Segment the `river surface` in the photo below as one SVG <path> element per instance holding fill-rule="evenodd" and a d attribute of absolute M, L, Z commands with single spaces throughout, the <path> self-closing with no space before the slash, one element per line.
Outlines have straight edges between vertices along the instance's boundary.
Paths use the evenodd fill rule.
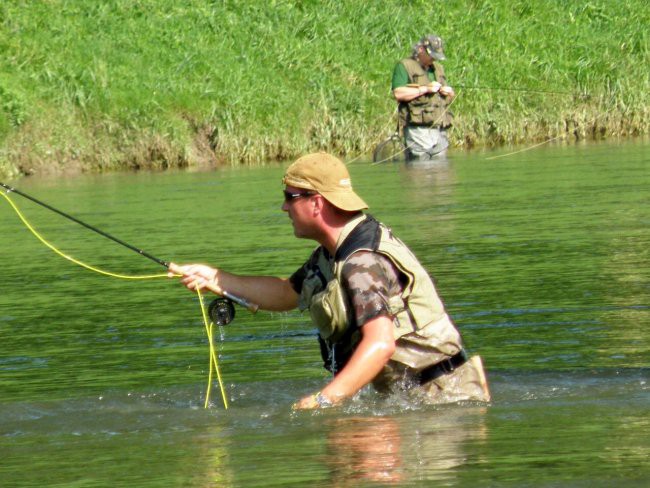
<path fill-rule="evenodd" d="M 237 311 L 234 323 L 213 334 L 229 406 L 226 410 L 215 380 L 208 409 L 204 409 L 209 368 L 209 348 L 198 299 L 173 279 L 127 280 L 104 276 L 81 268 L 55 254 L 32 235 L 3 197 L 0 201 L 0 487 L 50 486 L 54 487 L 459 486 L 650 486 L 650 145 L 642 142 L 563 147 L 543 147 L 509 156 L 504 152 L 451 153 L 449 161 L 426 165 L 353 163 L 350 168 L 356 189 L 370 205 L 372 214 L 386 223 L 414 250 L 431 274 L 470 351 L 484 357 L 493 396 L 492 403 L 433 406 L 410 404 L 398 398 L 384 399 L 367 389 L 345 406 L 316 412 L 291 412 L 294 400 L 319 389 L 329 378 L 321 366 L 314 331 L 304 314 Z M 236 273 L 289 275 L 307 258 L 315 243 L 294 238 L 288 217 L 280 211 L 283 165 L 262 168 L 213 171 L 94 175 L 54 180 L 28 178 L 8 183 L 167 262 L 211 262 Z M 55 247 L 81 261 L 112 272 L 135 275 L 165 272 L 162 266 L 14 194 L 10 196 L 36 230 Z"/>

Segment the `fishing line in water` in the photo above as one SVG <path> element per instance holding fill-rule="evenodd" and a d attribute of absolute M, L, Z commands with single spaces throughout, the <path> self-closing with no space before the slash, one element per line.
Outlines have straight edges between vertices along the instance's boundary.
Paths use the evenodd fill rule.
<path fill-rule="evenodd" d="M 62 252 L 49 242 L 33 227 L 10 197 L 4 191 L 0 193 L 8 202 L 23 223 L 37 239 L 47 247 L 58 255 L 79 266 L 89 270 L 103 275 L 121 279 L 140 280 L 162 278 L 168 278 L 168 274 L 138 275 L 127 275 L 110 272 L 87 264 L 68 255 Z M 228 409 L 228 402 L 219 367 L 216 350 L 213 340 L 213 333 L 214 323 L 208 319 L 208 314 L 207 314 L 200 289 L 196 289 L 201 309 L 202 317 L 208 337 L 209 346 L 210 364 L 208 378 L 208 383 L 204 408 L 209 408 L 210 395 L 212 384 L 213 372 L 216 372 L 225 410 Z M 4 184 L 3 187 L 7 188 Z"/>
<path fill-rule="evenodd" d="M 565 138 L 568 134 L 562 134 L 552 137 L 541 142 L 509 153 L 493 156 L 486 158 L 486 160 L 493 160 L 502 158 L 507 157 L 518 154 L 523 153 L 551 142 L 555 140 Z M 595 116 L 591 121 L 591 125 L 595 124 L 596 121 L 604 116 L 609 114 L 612 110 L 608 110 L 603 113 Z"/>
<path fill-rule="evenodd" d="M 495 156 L 487 157 L 486 160 L 493 160 L 511 156 L 525 152 L 541 146 L 563 137 L 565 135 L 559 135 L 554 137 L 553 137 L 536 144 L 529 146 L 519 150 L 504 154 Z"/>
<path fill-rule="evenodd" d="M 207 391 L 204 406 L 207 410 L 209 404 L 212 382 L 213 368 L 216 373 L 222 397 L 224 408 L 228 410 L 228 403 L 218 363 L 217 356 L 213 340 L 213 333 L 214 323 L 208 319 L 208 316 L 200 289 L 196 289 L 200 305 L 202 317 L 208 338 L 210 361 Z"/>

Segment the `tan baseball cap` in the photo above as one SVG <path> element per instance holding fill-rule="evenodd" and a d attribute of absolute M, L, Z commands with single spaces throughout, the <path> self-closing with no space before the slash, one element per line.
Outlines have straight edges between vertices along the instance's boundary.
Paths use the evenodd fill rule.
<path fill-rule="evenodd" d="M 355 211 L 368 208 L 368 206 L 353 190 L 349 173 L 344 163 L 337 158 L 324 152 L 307 154 L 298 159 L 287 168 L 282 183 L 294 187 L 316 191 L 336 207 L 348 211 Z"/>

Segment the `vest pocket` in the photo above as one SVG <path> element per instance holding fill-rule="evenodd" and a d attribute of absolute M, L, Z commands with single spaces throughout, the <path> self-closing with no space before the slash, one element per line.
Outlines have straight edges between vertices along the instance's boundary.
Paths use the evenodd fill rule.
<path fill-rule="evenodd" d="M 429 103 L 426 105 L 422 105 L 418 106 L 411 105 L 409 108 L 410 120 L 410 124 L 417 125 L 432 125 L 435 121 L 435 113 L 440 110 L 436 108 Z"/>
<path fill-rule="evenodd" d="M 312 322 L 317 328 L 321 337 L 331 342 L 335 342 L 342 336 L 351 320 L 349 310 L 344 292 L 337 279 L 332 279 L 322 292 L 314 294 L 312 297 L 309 309 Z"/>

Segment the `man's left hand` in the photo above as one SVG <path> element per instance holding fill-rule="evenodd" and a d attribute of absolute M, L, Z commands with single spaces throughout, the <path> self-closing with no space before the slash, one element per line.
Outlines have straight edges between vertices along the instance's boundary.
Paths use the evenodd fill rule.
<path fill-rule="evenodd" d="M 327 407 L 332 406 L 332 403 L 319 392 L 308 396 L 303 398 L 294 404 L 292 407 L 293 410 L 306 410 L 310 409 L 323 408 Z"/>
<path fill-rule="evenodd" d="M 440 94 L 444 96 L 454 97 L 455 95 L 455 93 L 452 87 L 450 86 L 442 86 L 439 91 Z"/>
<path fill-rule="evenodd" d="M 316 395 L 310 395 L 303 398 L 297 402 L 293 404 L 292 408 L 293 410 L 314 409 L 319 408 L 319 404 L 316 400 Z"/>

